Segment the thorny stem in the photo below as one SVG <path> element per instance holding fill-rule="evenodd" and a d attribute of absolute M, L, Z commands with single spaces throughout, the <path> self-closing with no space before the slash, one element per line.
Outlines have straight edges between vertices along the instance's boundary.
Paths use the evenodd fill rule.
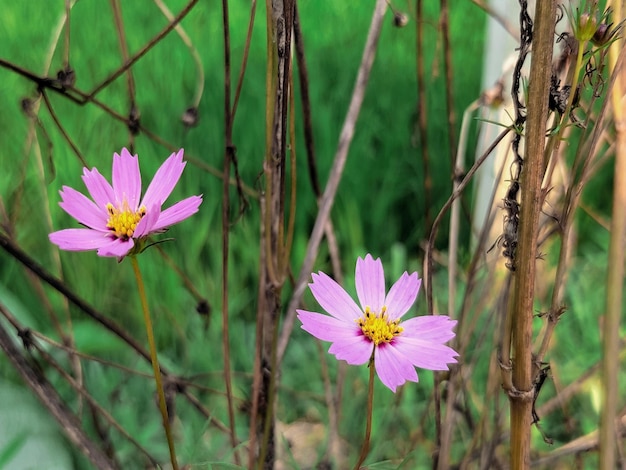
<path fill-rule="evenodd" d="M 131 262 L 137 283 L 138 291 L 141 302 L 149 345 L 151 360 L 153 368 L 158 397 L 159 407 L 162 417 L 162 422 L 166 436 L 169 450 L 171 463 L 174 470 L 178 470 L 178 465 L 176 457 L 174 444 L 170 426 L 167 408 L 158 360 L 148 302 L 142 276 L 140 271 L 138 262 L 136 256 L 130 256 Z"/>
<path fill-rule="evenodd" d="M 375 365 L 374 363 L 375 359 L 375 350 L 374 348 L 368 364 L 369 370 L 369 379 L 368 392 L 366 416 L 366 428 L 364 440 L 359 457 L 354 467 L 354 470 L 359 470 L 362 464 L 365 460 L 369 452 L 370 441 L 372 426 L 373 402 L 374 393 Z"/>

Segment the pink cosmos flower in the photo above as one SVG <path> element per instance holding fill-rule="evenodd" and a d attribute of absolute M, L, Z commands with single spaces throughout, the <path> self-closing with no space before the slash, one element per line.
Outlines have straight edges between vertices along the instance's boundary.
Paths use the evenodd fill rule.
<path fill-rule="evenodd" d="M 375 369 L 382 383 L 395 393 L 397 387 L 408 381 L 419 382 L 415 367 L 433 370 L 448 370 L 447 364 L 456 363 L 458 354 L 451 348 L 443 344 L 455 336 L 452 328 L 458 323 L 446 316 L 425 316 L 413 318 L 400 322 L 415 300 L 422 282 L 414 271 L 410 276 L 406 271 L 386 294 L 383 266 L 379 258 L 374 260 L 369 253 L 364 259 L 357 258 L 355 281 L 360 307 L 338 283 L 322 272 L 312 275 L 313 281 L 309 286 L 313 295 L 323 309 L 332 316 L 301 310 L 296 310 L 303 329 L 320 340 L 333 342 L 328 352 L 352 365 L 361 365 L 368 362 L 373 352 Z"/>
<path fill-rule="evenodd" d="M 60 193 L 62 200 L 60 206 L 86 228 L 75 228 L 62 230 L 49 234 L 49 240 L 63 250 L 74 251 L 97 250 L 98 256 L 122 258 L 127 255 L 140 252 L 146 238 L 153 234 L 165 231 L 168 227 L 185 219 L 197 212 L 202 200 L 202 196 L 191 196 L 162 211 L 162 205 L 172 192 L 181 175 L 186 164 L 183 160 L 183 149 L 171 155 L 159 168 L 141 200 L 141 178 L 137 156 L 132 156 L 125 147 L 120 154 L 115 153 L 113 157 L 112 174 L 112 186 L 94 167 L 91 171 L 84 167 L 82 178 L 93 201 L 72 188 L 64 185 Z"/>

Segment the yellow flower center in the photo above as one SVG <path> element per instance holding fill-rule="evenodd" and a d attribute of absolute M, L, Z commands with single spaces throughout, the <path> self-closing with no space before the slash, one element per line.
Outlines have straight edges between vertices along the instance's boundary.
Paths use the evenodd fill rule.
<path fill-rule="evenodd" d="M 127 240 L 132 237 L 140 220 L 142 219 L 146 212 L 145 207 L 141 207 L 137 212 L 131 210 L 125 201 L 121 210 L 109 203 L 107 205 L 107 210 L 109 214 L 109 218 L 107 223 L 107 227 L 115 236 L 124 240 Z"/>
<path fill-rule="evenodd" d="M 388 343 L 392 341 L 394 337 L 400 334 L 404 329 L 398 325 L 400 321 L 399 319 L 391 321 L 386 313 L 386 307 L 382 307 L 381 313 L 377 314 L 372 312 L 369 307 L 366 307 L 363 317 L 356 320 L 364 335 L 372 341 L 377 346 L 383 343 Z"/>

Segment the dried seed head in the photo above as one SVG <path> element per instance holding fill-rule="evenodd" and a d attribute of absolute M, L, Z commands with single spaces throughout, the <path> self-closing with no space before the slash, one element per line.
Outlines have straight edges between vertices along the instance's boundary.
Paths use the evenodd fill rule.
<path fill-rule="evenodd" d="M 184 113 L 182 114 L 181 119 L 184 125 L 189 128 L 197 125 L 199 117 L 197 107 L 191 107 L 186 109 Z"/>
<path fill-rule="evenodd" d="M 613 23 L 609 24 L 601 23 L 597 28 L 591 39 L 592 43 L 597 47 L 601 47 L 606 45 L 612 40 L 616 33 L 616 29 L 612 28 Z"/>
<path fill-rule="evenodd" d="M 404 27 L 408 24 L 409 20 L 408 15 L 405 14 L 401 12 L 394 12 L 393 21 L 394 26 L 400 28 Z"/>

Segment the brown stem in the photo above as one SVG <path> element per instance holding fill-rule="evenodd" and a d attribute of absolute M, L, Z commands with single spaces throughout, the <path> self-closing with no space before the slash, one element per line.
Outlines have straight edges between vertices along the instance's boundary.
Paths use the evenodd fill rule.
<path fill-rule="evenodd" d="M 425 22 L 423 15 L 423 0 L 416 0 L 416 57 L 417 91 L 417 103 L 418 125 L 421 158 L 424 177 L 423 189 L 424 191 L 424 217 L 426 230 L 429 230 L 431 226 L 431 217 L 430 213 L 432 197 L 432 178 L 430 172 L 430 158 L 428 149 L 427 102 L 424 67 L 424 55 L 423 34 Z"/>
<path fill-rule="evenodd" d="M 622 102 L 625 83 L 623 62 L 618 65 L 618 54 L 624 43 L 621 38 L 611 45 L 609 60 L 615 80 L 611 95 L 616 134 L 615 165 L 613 189 L 613 201 L 608 259 L 608 270 L 606 300 L 606 312 L 604 317 L 602 341 L 603 345 L 602 368 L 602 397 L 603 407 L 601 413 L 599 435 L 600 450 L 599 469 L 608 470 L 615 468 L 616 441 L 615 420 L 618 402 L 618 374 L 615 372 L 620 370 L 619 350 L 620 324 L 623 302 L 624 260 L 625 256 L 624 241 L 626 234 L 626 168 L 626 119 Z M 617 20 L 622 21 L 622 2 L 614 1 L 613 6 Z"/>
<path fill-rule="evenodd" d="M 533 307 L 537 250 L 537 236 L 539 228 L 539 218 L 543 200 L 541 188 L 544 173 L 543 158 L 548 107 L 548 99 L 550 80 L 552 70 L 551 66 L 556 12 L 556 1 L 537 2 L 534 24 L 533 55 L 530 71 L 527 121 L 526 126 L 526 149 L 521 179 L 522 188 L 518 248 L 515 258 L 517 263 L 512 309 L 508 314 L 512 316 L 512 331 L 514 364 L 512 382 L 513 389 L 509 390 L 511 417 L 511 448 L 510 461 L 512 470 L 530 469 L 530 435 L 532 400 L 534 394 L 532 378 L 533 371 L 532 350 L 532 321 L 534 316 Z"/>
<path fill-rule="evenodd" d="M 231 443 L 234 453 L 234 458 L 236 465 L 240 464 L 239 454 L 236 450 L 237 442 L 235 431 L 236 426 L 234 409 L 230 360 L 229 307 L 228 263 L 229 257 L 229 228 L 230 222 L 229 218 L 230 206 L 229 185 L 231 161 L 234 148 L 232 137 L 231 99 L 230 36 L 228 0 L 222 0 L 224 42 L 224 111 L 225 133 L 225 145 L 223 169 L 222 206 L 222 345 L 224 357 L 224 378 L 226 393 Z"/>

